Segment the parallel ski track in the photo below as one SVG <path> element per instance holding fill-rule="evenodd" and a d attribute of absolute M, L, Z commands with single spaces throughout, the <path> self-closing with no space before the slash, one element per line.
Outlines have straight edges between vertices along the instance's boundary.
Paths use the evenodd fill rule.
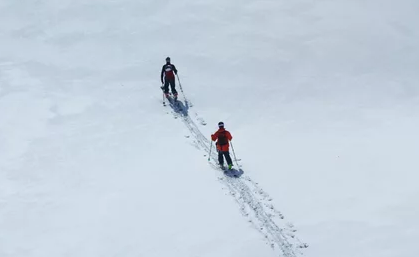
<path fill-rule="evenodd" d="M 301 248 L 308 248 L 307 244 L 301 242 L 294 234 L 296 231 L 291 223 L 285 223 L 283 215 L 272 205 L 270 196 L 255 182 L 249 176 L 244 175 L 239 178 L 232 178 L 224 175 L 218 166 L 217 155 L 214 150 L 210 156 L 211 160 L 210 165 L 215 169 L 220 171 L 219 181 L 223 184 L 238 205 L 241 213 L 255 229 L 261 233 L 270 247 L 279 253 L 279 256 L 290 257 L 302 255 Z M 168 99 L 168 103 L 171 108 L 172 113 L 176 119 L 181 117 L 181 120 L 188 129 L 195 141 L 195 146 L 199 149 L 205 151 L 208 155 L 210 142 L 208 138 L 204 136 L 196 124 L 188 114 L 188 108 L 184 106 L 182 102 L 175 103 L 172 99 Z"/>

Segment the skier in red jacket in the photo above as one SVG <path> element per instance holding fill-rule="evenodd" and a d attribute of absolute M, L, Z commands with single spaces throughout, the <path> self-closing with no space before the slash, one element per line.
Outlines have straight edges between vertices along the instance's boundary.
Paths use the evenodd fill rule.
<path fill-rule="evenodd" d="M 230 156 L 229 149 L 229 141 L 233 140 L 232 139 L 232 136 L 229 131 L 225 130 L 223 121 L 218 123 L 219 128 L 215 133 L 211 135 L 212 142 L 217 140 L 216 144 L 218 153 L 218 160 L 221 167 L 224 168 L 224 156 L 226 160 L 228 165 L 228 169 L 231 170 L 233 165 L 232 160 Z"/>
<path fill-rule="evenodd" d="M 175 66 L 176 65 L 171 64 L 171 62 L 170 57 L 166 57 L 166 64 L 162 66 L 161 75 L 161 81 L 164 86 L 163 87 L 164 92 L 167 97 L 169 93 L 169 86 L 170 84 L 172 94 L 173 94 L 176 99 L 178 95 L 178 94 L 175 88 L 175 75 L 177 75 L 177 70 Z"/>

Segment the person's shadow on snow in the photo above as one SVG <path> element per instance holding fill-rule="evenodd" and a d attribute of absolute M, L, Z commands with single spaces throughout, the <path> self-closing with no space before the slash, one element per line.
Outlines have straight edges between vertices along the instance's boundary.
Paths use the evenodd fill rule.
<path fill-rule="evenodd" d="M 175 112 L 184 116 L 188 116 L 188 113 L 189 105 L 186 100 L 186 104 L 185 105 L 182 101 L 178 100 L 175 101 L 174 99 L 170 97 L 168 100 L 170 104 L 170 106 L 173 110 Z"/>
<path fill-rule="evenodd" d="M 239 178 L 240 177 L 244 174 L 244 171 L 241 169 L 237 169 L 233 168 L 232 170 L 228 170 L 224 171 L 225 175 L 229 177 Z"/>

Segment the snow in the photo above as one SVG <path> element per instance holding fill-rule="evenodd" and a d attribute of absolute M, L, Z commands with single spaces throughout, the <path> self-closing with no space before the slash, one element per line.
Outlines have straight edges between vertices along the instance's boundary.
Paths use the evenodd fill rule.
<path fill-rule="evenodd" d="M 64 0 L 21 1 L 1 0 L 0 5 L 0 240 L 0 257 L 91 256 L 247 256 L 400 257 L 417 257 L 419 253 L 415 244 L 419 240 L 418 135 L 419 90 L 417 86 L 419 59 L 419 3 L 413 0 L 327 1 L 298 0 L 294 1 L 202 1 Z M 233 135 L 234 149 L 245 173 L 239 178 L 227 178 L 215 167 L 214 152 L 211 161 L 207 161 L 210 136 L 222 120 Z M 177 68 L 185 95 L 180 93 L 182 110 L 176 112 L 169 106 L 163 107 L 159 78 L 165 57 L 170 55 Z"/>

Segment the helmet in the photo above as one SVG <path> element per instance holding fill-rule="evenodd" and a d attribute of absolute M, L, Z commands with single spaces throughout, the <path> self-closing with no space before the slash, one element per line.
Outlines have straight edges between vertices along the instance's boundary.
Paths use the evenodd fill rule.
<path fill-rule="evenodd" d="M 166 62 L 170 62 L 170 57 L 167 57 L 166 60 Z"/>
<path fill-rule="evenodd" d="M 224 124 L 221 120 L 218 124 L 218 125 L 220 128 L 225 126 L 224 125 Z"/>

